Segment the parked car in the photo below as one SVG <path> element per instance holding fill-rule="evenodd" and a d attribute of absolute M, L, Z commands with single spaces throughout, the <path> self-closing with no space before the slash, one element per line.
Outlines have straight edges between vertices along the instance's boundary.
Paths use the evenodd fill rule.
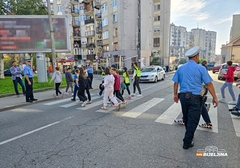
<path fill-rule="evenodd" d="M 218 76 L 218 80 L 225 80 L 224 75 L 227 74 L 227 66 L 225 62 L 224 64 L 222 64 L 219 70 Z M 234 73 L 234 78 L 237 79 L 237 74 L 240 72 L 239 63 L 231 63 L 233 64 L 231 65 L 236 67 L 236 71 Z"/>
<path fill-rule="evenodd" d="M 4 69 L 4 76 L 11 76 L 11 74 L 10 69 L 6 69 L 5 71 Z"/>
<path fill-rule="evenodd" d="M 221 65 L 214 65 L 213 69 L 212 67 L 212 72 L 214 73 L 219 72 L 219 70 L 221 67 Z"/>
<path fill-rule="evenodd" d="M 149 66 L 151 67 L 146 67 L 141 70 L 141 73 L 140 82 L 158 82 L 160 80 L 164 80 L 165 76 L 165 72 L 163 68 L 160 66 Z"/>
<path fill-rule="evenodd" d="M 207 64 L 206 66 L 208 71 L 212 70 L 212 69 L 214 66 L 214 64 Z"/>

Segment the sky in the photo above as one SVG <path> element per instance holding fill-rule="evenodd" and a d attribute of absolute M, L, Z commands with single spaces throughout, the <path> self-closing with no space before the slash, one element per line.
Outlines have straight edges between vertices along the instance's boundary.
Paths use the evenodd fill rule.
<path fill-rule="evenodd" d="M 226 42 L 229 42 L 230 31 L 232 24 L 232 16 L 235 14 L 240 14 L 240 0 L 171 0 L 171 18 L 170 23 L 174 23 L 177 26 L 183 26 L 187 28 L 187 31 L 191 31 L 191 29 L 198 27 L 203 29 L 217 32 L 216 45 L 216 49 L 215 54 L 221 54 L 221 48 L 220 50 L 222 44 L 226 44 Z"/>

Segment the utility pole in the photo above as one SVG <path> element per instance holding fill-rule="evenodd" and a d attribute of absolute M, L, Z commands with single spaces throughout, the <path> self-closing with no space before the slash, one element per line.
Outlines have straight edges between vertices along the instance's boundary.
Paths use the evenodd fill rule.
<path fill-rule="evenodd" d="M 51 39 L 52 49 L 51 47 L 52 51 L 52 67 L 54 73 L 56 65 L 56 61 L 55 46 L 54 31 L 53 26 L 52 15 L 50 3 L 50 0 L 47 0 L 48 15 L 49 21 L 50 31 Z"/>

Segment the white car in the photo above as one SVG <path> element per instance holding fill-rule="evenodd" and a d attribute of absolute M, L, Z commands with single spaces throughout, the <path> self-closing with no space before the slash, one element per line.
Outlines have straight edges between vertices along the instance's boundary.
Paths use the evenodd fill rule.
<path fill-rule="evenodd" d="M 151 67 L 146 67 L 141 70 L 141 73 L 140 82 L 158 82 L 160 80 L 164 80 L 165 76 L 165 72 L 161 66 L 149 66 Z"/>

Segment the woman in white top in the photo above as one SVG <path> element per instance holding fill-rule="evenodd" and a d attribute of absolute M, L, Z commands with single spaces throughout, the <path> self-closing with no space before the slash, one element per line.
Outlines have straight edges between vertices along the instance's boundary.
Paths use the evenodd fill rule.
<path fill-rule="evenodd" d="M 108 67 L 104 69 L 106 70 L 105 71 L 104 84 L 103 82 L 102 87 L 104 87 L 104 94 L 103 101 L 103 105 L 102 109 L 105 110 L 107 110 L 107 104 L 109 98 L 114 104 L 115 107 L 116 105 L 118 112 L 120 109 L 120 105 L 116 99 L 113 94 L 114 90 L 114 84 L 115 80 L 114 76 L 110 73 L 110 69 Z"/>
<path fill-rule="evenodd" d="M 63 95 L 59 89 L 60 86 L 62 82 L 62 75 L 60 71 L 59 72 L 59 67 L 54 68 L 57 70 L 54 72 L 50 81 L 50 83 L 54 80 L 56 92 L 56 97 L 58 97 L 58 93 Z"/>

